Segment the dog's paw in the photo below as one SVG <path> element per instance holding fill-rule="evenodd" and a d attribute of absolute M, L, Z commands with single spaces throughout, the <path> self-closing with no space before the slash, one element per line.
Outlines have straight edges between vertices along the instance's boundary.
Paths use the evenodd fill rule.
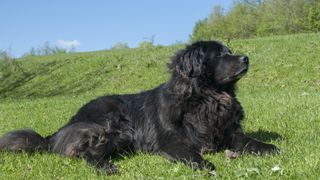
<path fill-rule="evenodd" d="M 111 175 L 116 174 L 118 173 L 118 169 L 117 166 L 110 162 L 104 162 L 103 165 L 101 165 L 98 167 L 97 168 L 99 172 L 107 174 L 107 175 Z"/>
<path fill-rule="evenodd" d="M 280 149 L 276 146 L 272 144 L 266 144 L 267 146 L 263 148 L 264 154 L 275 154 L 280 153 Z"/>
<path fill-rule="evenodd" d="M 115 174 L 118 173 L 118 169 L 117 166 L 111 163 L 109 163 L 107 167 L 104 168 L 106 173 L 109 175 Z"/>
<path fill-rule="evenodd" d="M 260 144 L 257 144 L 253 146 L 248 147 L 247 151 L 253 154 L 263 155 L 264 154 L 273 154 L 280 153 L 280 149 L 276 146 L 272 144 L 262 143 L 258 143 Z"/>

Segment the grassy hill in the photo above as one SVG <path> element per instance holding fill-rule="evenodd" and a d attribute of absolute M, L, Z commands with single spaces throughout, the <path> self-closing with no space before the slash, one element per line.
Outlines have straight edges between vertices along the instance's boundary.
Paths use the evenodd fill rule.
<path fill-rule="evenodd" d="M 258 139 L 278 145 L 282 151 L 280 155 L 262 157 L 245 155 L 230 162 L 226 160 L 224 152 L 206 155 L 206 158 L 215 163 L 220 178 L 227 179 L 242 178 L 305 179 L 317 179 L 320 174 L 320 73 L 320 34 L 302 34 L 298 35 L 278 36 L 245 40 L 235 40 L 228 44 L 234 52 L 248 55 L 250 59 L 250 69 L 248 75 L 238 82 L 238 97 L 246 112 L 245 129 L 248 134 Z M 152 88 L 167 80 L 168 76 L 166 64 L 175 51 L 184 47 L 179 45 L 176 46 L 147 48 L 143 49 L 114 50 L 23 58 L 12 62 L 4 61 L 0 62 L 0 134 L 16 128 L 32 128 L 44 135 L 53 133 L 66 122 L 87 101 L 101 95 L 120 93 L 133 93 Z M 179 163 L 170 163 L 162 157 L 140 153 L 132 157 L 126 157 L 116 162 L 120 170 L 120 174 L 108 177 L 95 171 L 82 160 L 66 158 L 51 154 L 37 154 L 31 155 L 0 152 L 0 179 L 25 178 L 29 179 L 106 178 L 196 178 L 206 178 L 207 171 L 193 171 L 189 168 Z M 281 169 L 275 172 L 271 169 L 277 165 Z"/>

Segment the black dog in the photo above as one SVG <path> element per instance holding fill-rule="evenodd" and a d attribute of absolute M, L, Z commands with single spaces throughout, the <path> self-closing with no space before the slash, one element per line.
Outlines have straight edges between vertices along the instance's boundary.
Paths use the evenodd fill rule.
<path fill-rule="evenodd" d="M 248 71 L 249 59 L 245 56 L 233 55 L 227 47 L 215 41 L 201 41 L 188 46 L 176 54 L 168 66 L 171 72 L 171 79 L 154 89 L 136 94 L 106 96 L 98 98 L 83 106 L 69 122 L 56 133 L 48 137 L 44 138 L 32 130 L 21 130 L 10 132 L 0 139 L 0 149 L 15 151 L 23 150 L 28 152 L 41 151 L 48 151 L 70 156 L 82 157 L 97 168 L 102 169 L 109 173 L 115 173 L 116 167 L 106 159 L 115 153 L 139 150 L 146 152 L 159 153 L 174 161 L 181 161 L 197 169 L 207 168 L 214 171 L 215 166 L 210 162 L 203 159 L 201 154 L 204 150 L 214 152 L 226 148 L 239 152 L 246 152 L 259 154 L 277 152 L 278 148 L 273 145 L 260 142 L 245 135 L 240 124 L 244 116 L 243 110 L 235 95 L 235 83 Z"/>

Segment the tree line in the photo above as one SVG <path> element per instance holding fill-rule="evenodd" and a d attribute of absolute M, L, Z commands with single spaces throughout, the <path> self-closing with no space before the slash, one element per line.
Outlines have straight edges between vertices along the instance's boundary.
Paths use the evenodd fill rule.
<path fill-rule="evenodd" d="M 217 39 L 227 39 L 248 38 L 264 36 L 278 35 L 299 33 L 318 32 L 320 31 L 320 0 L 237 0 L 232 7 L 225 13 L 221 6 L 215 6 L 210 14 L 205 19 L 197 21 L 196 23 L 191 36 L 191 41 Z"/>

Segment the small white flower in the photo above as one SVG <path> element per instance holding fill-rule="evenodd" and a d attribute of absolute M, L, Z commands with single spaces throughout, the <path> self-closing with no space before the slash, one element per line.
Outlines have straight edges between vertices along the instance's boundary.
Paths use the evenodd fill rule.
<path fill-rule="evenodd" d="M 276 166 L 272 167 L 272 171 L 275 172 L 276 172 L 282 169 L 280 167 L 279 165 L 274 165 Z"/>

